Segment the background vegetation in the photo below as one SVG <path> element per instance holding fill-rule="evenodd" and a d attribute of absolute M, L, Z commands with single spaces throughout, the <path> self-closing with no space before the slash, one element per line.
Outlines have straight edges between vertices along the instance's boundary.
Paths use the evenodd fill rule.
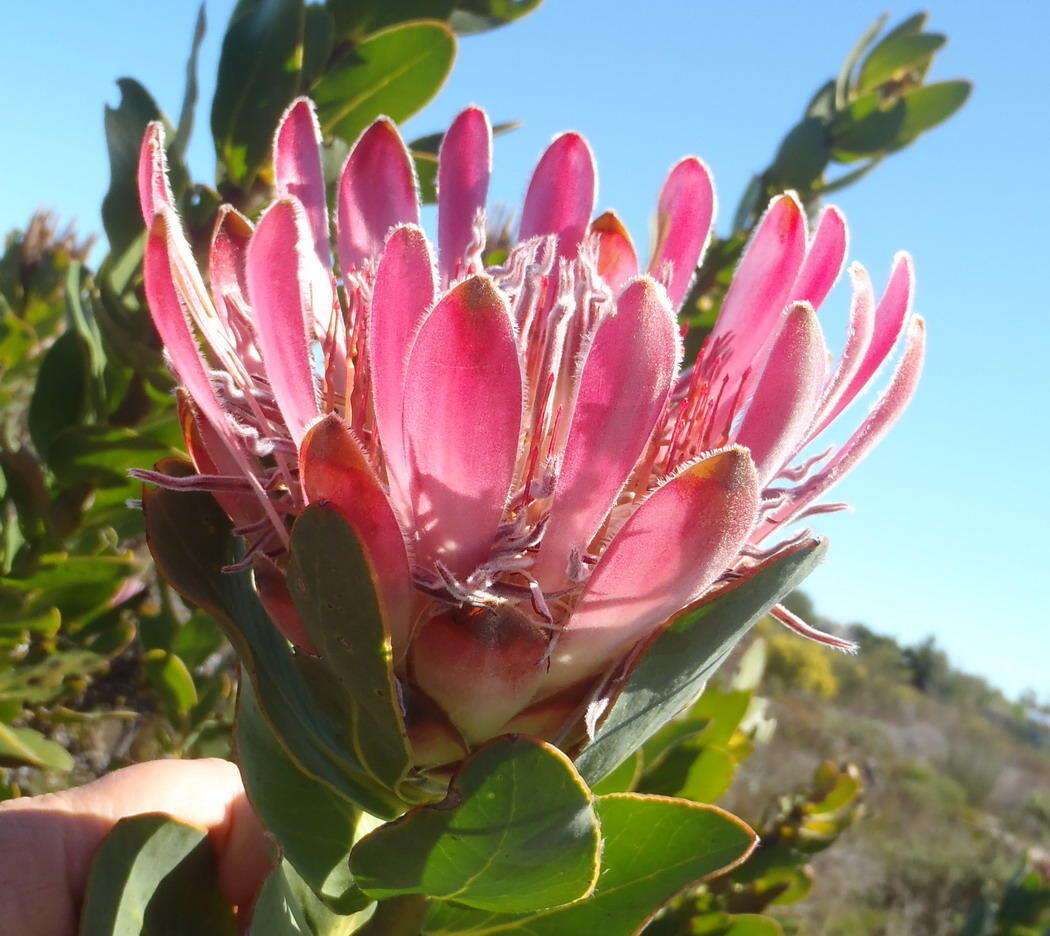
<path fill-rule="evenodd" d="M 539 3 L 436 0 L 398 4 L 241 0 L 226 30 L 209 124 L 218 161 L 215 179 L 194 180 L 183 159 L 197 110 L 197 51 L 206 26 L 202 9 L 190 46 L 184 102 L 175 121 L 165 118 L 142 83 L 122 77 L 120 106 L 106 109 L 104 129 L 113 178 L 100 210 L 105 249 L 41 213 L 4 241 L 0 276 L 0 798 L 77 784 L 128 763 L 155 757 L 228 756 L 236 675 L 233 655 L 213 620 L 185 603 L 153 573 L 128 471 L 182 453 L 172 385 L 144 306 L 140 273 L 143 233 L 133 181 L 139 142 L 149 120 L 166 120 L 176 195 L 197 245 L 205 242 L 220 200 L 253 215 L 270 197 L 269 139 L 279 115 L 295 95 L 309 92 L 319 104 L 331 176 L 361 129 L 382 112 L 402 121 L 422 109 L 445 81 L 461 38 L 507 25 Z M 1050 827 L 1050 711 L 1032 698 L 1011 702 L 979 678 L 958 672 L 931 640 L 906 648 L 857 624 L 847 628 L 863 649 L 855 658 L 834 655 L 769 626 L 668 734 L 653 739 L 616 784 L 724 804 L 763 831 L 763 846 L 743 868 L 682 898 L 649 927 L 655 934 L 777 933 L 766 912 L 789 932 L 817 934 L 1033 934 L 1047 931 Z M 771 160 L 742 195 L 729 233 L 713 243 L 682 314 L 694 352 L 714 322 L 732 268 L 769 195 L 793 187 L 811 212 L 828 192 L 853 184 L 956 111 L 967 98 L 968 82 L 929 80 L 934 57 L 945 41 L 919 13 L 890 28 L 880 20 L 804 107 Z M 439 134 L 411 142 L 424 196 L 432 200 Z M 798 593 L 794 609 L 825 629 L 840 630 Z M 392 79 L 409 55 L 415 64 L 409 80 Z"/>

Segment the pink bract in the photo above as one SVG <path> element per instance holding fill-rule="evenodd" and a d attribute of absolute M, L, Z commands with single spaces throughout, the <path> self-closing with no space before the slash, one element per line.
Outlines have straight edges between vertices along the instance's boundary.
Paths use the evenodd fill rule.
<path fill-rule="evenodd" d="M 880 301 L 860 265 L 850 267 L 853 301 L 844 354 L 832 367 L 817 312 L 841 273 L 849 241 L 845 220 L 835 208 L 824 209 L 812 233 L 793 193 L 773 198 L 742 257 L 715 327 L 693 365 L 684 369 L 677 313 L 711 233 L 716 198 L 707 168 L 692 156 L 674 166 L 658 198 L 655 245 L 644 273 L 628 232 L 611 211 L 593 219 L 597 183 L 593 154 L 581 135 L 563 133 L 545 151 L 528 187 L 517 240 L 497 265 L 486 265 L 485 204 L 491 168 L 491 129 L 485 113 L 471 106 L 455 120 L 439 151 L 437 252 L 422 231 L 413 162 L 393 123 L 380 118 L 356 142 L 336 186 L 333 244 L 312 102 L 300 98 L 288 109 L 274 138 L 275 199 L 254 225 L 227 206 L 216 220 L 206 286 L 172 206 L 160 125 L 150 126 L 143 144 L 138 186 L 148 233 L 144 273 L 150 309 L 181 387 L 186 439 L 199 475 L 186 480 L 139 472 L 147 481 L 213 491 L 245 541 L 259 592 L 278 627 L 305 651 L 312 651 L 283 583 L 290 525 L 307 504 L 324 500 L 342 513 L 370 555 L 401 681 L 448 717 L 448 737 L 417 739 L 417 760 L 435 764 L 509 728 L 549 734 L 603 674 L 685 607 L 799 540 L 764 541 L 797 520 L 844 506 L 817 502 L 890 429 L 909 401 L 921 372 L 925 326 L 911 311 L 914 283 L 910 258 L 899 255 Z M 900 345 L 899 364 L 867 417 L 840 448 L 807 454 Z M 826 637 L 783 613 L 783 621 L 817 640 Z"/>

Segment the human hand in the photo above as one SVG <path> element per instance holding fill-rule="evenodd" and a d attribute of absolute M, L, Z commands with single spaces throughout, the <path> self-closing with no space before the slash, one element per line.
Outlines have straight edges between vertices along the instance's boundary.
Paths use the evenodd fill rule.
<path fill-rule="evenodd" d="M 207 830 L 216 855 L 221 892 L 235 907 L 250 907 L 271 865 L 273 859 L 263 828 L 249 805 L 235 764 L 220 759 L 152 761 L 124 768 L 84 786 L 55 793 L 0 803 L 0 918 L 5 936 L 72 936 L 76 933 L 80 909 L 92 857 L 98 845 L 118 820 L 133 815 L 160 812 Z"/>

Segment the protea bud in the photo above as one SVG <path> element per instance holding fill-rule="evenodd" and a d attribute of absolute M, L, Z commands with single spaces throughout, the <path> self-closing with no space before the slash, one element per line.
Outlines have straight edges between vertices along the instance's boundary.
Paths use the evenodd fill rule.
<path fill-rule="evenodd" d="M 523 731 L 571 749 L 580 743 L 611 680 L 669 620 L 798 544 L 808 533 L 766 546 L 788 523 L 842 506 L 816 503 L 888 430 L 912 396 L 921 368 L 924 323 L 912 314 L 912 261 L 901 254 L 879 302 L 862 267 L 850 267 L 853 301 L 845 350 L 832 369 L 817 312 L 841 272 L 847 247 L 846 221 L 834 207 L 825 209 L 812 233 L 793 193 L 772 200 L 743 256 L 717 323 L 695 363 L 684 371 L 676 313 L 711 232 L 715 197 L 707 168 L 692 156 L 674 166 L 658 198 L 655 247 L 644 269 L 625 228 L 611 211 L 594 219 L 595 164 L 585 139 L 569 132 L 552 141 L 529 182 L 516 243 L 501 266 L 485 266 L 485 205 L 492 134 L 484 112 L 470 107 L 454 121 L 439 151 L 437 259 L 421 227 L 412 160 L 393 124 L 382 118 L 363 133 L 347 159 L 336 189 L 334 261 L 316 121 L 310 101 L 301 98 L 288 109 L 274 139 L 275 200 L 254 226 L 228 206 L 217 218 L 206 287 L 175 215 L 165 175 L 161 126 L 151 125 L 143 144 L 139 183 L 146 225 L 145 282 L 150 309 L 182 389 L 185 436 L 197 473 L 186 478 L 140 471 L 153 484 L 212 491 L 247 544 L 243 559 L 275 624 L 304 654 L 321 654 L 287 588 L 290 530 L 308 505 L 327 505 L 347 522 L 367 553 L 392 650 L 392 670 L 416 765 L 450 764 L 491 737 Z M 843 445 L 809 458 L 804 454 L 868 384 L 896 344 L 903 343 L 900 363 L 872 411 Z M 779 619 L 810 636 L 844 646 L 778 610 Z"/>

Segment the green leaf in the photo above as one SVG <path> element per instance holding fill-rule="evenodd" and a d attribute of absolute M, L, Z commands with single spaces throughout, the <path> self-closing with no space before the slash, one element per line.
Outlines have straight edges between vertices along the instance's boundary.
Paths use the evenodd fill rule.
<path fill-rule="evenodd" d="M 305 8 L 303 61 L 301 86 L 304 91 L 308 91 L 316 80 L 323 75 L 334 48 L 335 38 L 333 18 L 328 9 L 322 3 L 309 3 Z"/>
<path fill-rule="evenodd" d="M 809 541 L 778 560 L 761 566 L 755 573 L 719 595 L 680 615 L 655 639 L 629 676 L 597 729 L 594 739 L 576 759 L 577 768 L 588 783 L 596 783 L 619 765 L 626 757 L 700 694 L 706 682 L 743 635 L 820 562 L 826 550 L 826 543 Z"/>
<path fill-rule="evenodd" d="M 684 798 L 698 803 L 714 803 L 727 791 L 733 780 L 737 765 L 735 760 L 725 749 L 691 740 L 686 740 L 670 749 L 659 761 L 655 767 L 645 773 L 637 788 L 639 792 Z"/>
<path fill-rule="evenodd" d="M 100 381 L 105 371 L 106 356 L 98 326 L 90 303 L 84 301 L 84 286 L 85 274 L 82 264 L 78 261 L 74 261 L 70 265 L 66 278 L 65 293 L 66 312 L 70 328 L 79 336 L 87 353 L 92 380 Z"/>
<path fill-rule="evenodd" d="M 404 121 L 418 111 L 435 96 L 450 72 L 455 55 L 456 41 L 448 27 L 442 22 L 418 21 L 389 27 L 371 35 L 355 46 L 344 63 L 334 67 L 316 84 L 313 93 L 323 131 L 327 135 L 334 134 L 350 144 L 380 115 L 386 115 L 396 122 Z"/>
<path fill-rule="evenodd" d="M 455 6 L 455 0 L 327 0 L 327 6 L 331 13 L 335 24 L 336 33 L 340 38 L 358 41 L 368 34 L 389 26 L 420 19 L 437 20 L 446 20 Z"/>
<path fill-rule="evenodd" d="M 175 718 L 184 718 L 197 702 L 197 690 L 192 676 L 184 661 L 176 655 L 160 649 L 153 649 L 144 654 L 142 661 L 145 673 L 169 715 Z"/>
<path fill-rule="evenodd" d="M 416 808 L 397 821 L 380 827 L 361 840 L 351 854 L 350 868 L 361 889 L 379 899 L 405 894 L 421 894 L 486 910 L 516 912 L 559 906 L 590 894 L 597 880 L 600 835 L 591 795 L 566 756 L 556 748 L 534 739 L 509 736 L 489 743 L 470 757 L 454 779 L 446 801 Z"/>
<path fill-rule="evenodd" d="M 29 704 L 41 704 L 53 701 L 63 695 L 68 690 L 67 681 L 82 678 L 108 666 L 106 658 L 91 651 L 74 649 L 62 652 L 53 652 L 37 663 L 23 664 L 18 667 L 0 671 L 0 702 L 17 701 Z"/>
<path fill-rule="evenodd" d="M 877 92 L 871 92 L 850 102 L 847 108 L 839 113 L 832 128 L 834 158 L 842 161 L 878 155 L 888 150 L 898 137 L 905 118 L 905 104 L 901 98 L 886 106 Z"/>
<path fill-rule="evenodd" d="M 31 728 L 10 726 L 0 721 L 0 766 L 7 767 L 30 766 L 60 772 L 67 772 L 73 768 L 74 761 L 71 755 L 60 745 Z"/>
<path fill-rule="evenodd" d="M 117 108 L 105 107 L 104 122 L 111 176 L 109 188 L 103 200 L 101 212 L 104 228 L 112 251 L 118 253 L 125 251 L 144 228 L 137 190 L 137 164 L 143 136 L 148 123 L 162 118 L 160 111 L 151 95 L 139 82 L 129 78 L 122 78 L 116 81 L 122 97 Z"/>
<path fill-rule="evenodd" d="M 353 803 L 357 803 L 375 815 L 391 818 L 402 813 L 400 802 L 388 791 L 376 784 L 338 737 L 338 731 L 315 702 L 294 661 L 291 648 L 267 616 L 251 584 L 250 572 L 221 573 L 227 563 L 231 523 L 210 495 L 143 487 L 147 541 L 159 570 L 178 592 L 210 613 L 223 628 L 249 672 L 262 713 L 287 754 L 307 773 Z M 157 469 L 167 474 L 189 473 L 192 469 L 185 463 L 169 460 L 159 463 Z"/>
<path fill-rule="evenodd" d="M 593 786 L 592 791 L 595 795 L 602 795 L 633 791 L 642 771 L 642 752 L 639 750 L 625 760 L 622 764 Z"/>
<path fill-rule="evenodd" d="M 337 914 L 326 907 L 314 894 L 288 861 L 284 860 L 277 865 L 266 880 L 255 903 L 249 936 L 341 936 L 358 932 L 358 927 L 371 917 L 376 905 L 370 902 L 364 910 L 348 915 Z"/>
<path fill-rule="evenodd" d="M 232 910 L 218 894 L 214 852 L 204 830 L 158 814 L 146 814 L 123 819 L 114 826 L 98 848 L 92 860 L 81 916 L 79 936 L 138 936 L 165 933 L 207 933 L 211 936 L 233 936 L 235 927 Z"/>
<path fill-rule="evenodd" d="M 563 908 L 525 915 L 487 914 L 453 904 L 437 905 L 431 911 L 422 930 L 428 936 L 507 934 L 526 936 L 635 936 L 658 909 L 687 886 L 738 864 L 751 852 L 758 838 L 744 823 L 720 809 L 682 801 L 627 793 L 600 797 L 595 802 L 603 834 L 602 866 L 598 884 L 590 898 Z"/>
<path fill-rule="evenodd" d="M 935 52 L 941 48 L 947 40 L 944 35 L 928 33 L 890 35 L 877 44 L 868 55 L 862 66 L 858 77 L 856 90 L 860 93 L 867 92 L 888 82 L 900 79 L 913 70 L 928 62 Z"/>
<path fill-rule="evenodd" d="M 835 84 L 835 105 L 837 109 L 845 107 L 849 101 L 852 90 L 852 79 L 853 73 L 861 58 L 874 41 L 885 25 L 888 19 L 888 14 L 881 14 L 865 32 L 846 58 L 841 68 Z"/>
<path fill-rule="evenodd" d="M 198 80 L 197 76 L 199 53 L 206 31 L 206 16 L 205 5 L 202 1 L 198 11 L 191 43 L 191 49 L 186 66 L 185 89 L 177 126 L 171 145 L 171 150 L 183 158 L 192 132 L 195 110 L 199 94 Z"/>
<path fill-rule="evenodd" d="M 691 933 L 695 936 L 783 936 L 784 932 L 780 925 L 774 919 L 757 914 L 729 914 L 720 912 L 705 915 L 692 921 Z"/>
<path fill-rule="evenodd" d="M 854 101 L 845 113 L 840 116 L 833 129 L 835 158 L 844 161 L 874 156 L 905 147 L 921 134 L 949 118 L 964 104 L 972 90 L 970 82 L 958 80 L 922 86 L 907 91 L 888 106 L 883 105 L 877 92 L 872 92 Z"/>
<path fill-rule="evenodd" d="M 802 193 L 808 192 L 823 173 L 830 159 L 828 128 L 825 120 L 815 117 L 805 117 L 784 138 L 767 176 L 768 181 L 780 190 L 794 189 Z"/>
<path fill-rule="evenodd" d="M 539 6 L 541 0 L 457 0 L 456 7 L 449 19 L 450 24 L 455 31 L 461 35 L 469 35 L 487 31 L 504 26 L 531 12 Z"/>
<path fill-rule="evenodd" d="M 308 775 L 287 756 L 262 717 L 250 679 L 245 675 L 241 679 L 234 739 L 237 757 L 249 800 L 267 828 L 280 844 L 284 856 L 311 888 L 344 914 L 362 909 L 369 901 L 355 885 L 348 866 L 348 858 L 363 814 L 357 807 Z"/>
<path fill-rule="evenodd" d="M 945 121 L 963 106 L 972 91 L 972 84 L 964 80 L 955 80 L 926 85 L 906 92 L 902 99 L 905 105 L 905 115 L 896 140 L 895 148 L 903 148 L 924 132 Z"/>
<path fill-rule="evenodd" d="M 211 126 L 220 167 L 220 179 L 242 188 L 248 187 L 268 157 L 273 136 L 281 114 L 298 92 L 303 55 L 304 9 L 303 0 L 238 0 L 224 36 L 211 115 Z"/>
<path fill-rule="evenodd" d="M 102 487 L 127 487 L 131 485 L 127 473 L 132 468 L 141 467 L 178 454 L 180 437 L 178 423 L 174 418 L 167 418 L 157 423 L 136 427 L 88 426 L 65 432 L 55 440 L 48 453 L 49 467 L 67 483 L 86 483 Z"/>
<path fill-rule="evenodd" d="M 85 412 L 89 376 L 87 356 L 79 336 L 73 331 L 67 331 L 58 338 L 47 351 L 41 363 L 29 408 L 27 420 L 30 436 L 37 451 L 45 458 L 56 436 L 65 429 L 79 423 Z"/>
<path fill-rule="evenodd" d="M 421 203 L 427 205 L 437 204 L 437 180 L 438 160 L 436 156 L 429 153 L 410 150 L 414 164 Z"/>
<path fill-rule="evenodd" d="M 223 643 L 222 633 L 210 615 L 198 611 L 191 615 L 189 619 L 176 630 L 171 641 L 171 650 L 182 658 L 190 668 L 194 668 L 201 665 L 210 655 L 220 649 Z"/>
<path fill-rule="evenodd" d="M 298 517 L 293 530 L 287 580 L 293 600 L 310 637 L 339 686 L 350 710 L 349 734 L 358 760 L 384 785 L 394 790 L 411 765 L 407 737 L 395 686 L 391 638 L 380 609 L 374 572 L 355 533 L 335 509 L 324 505 L 311 505 Z"/>

